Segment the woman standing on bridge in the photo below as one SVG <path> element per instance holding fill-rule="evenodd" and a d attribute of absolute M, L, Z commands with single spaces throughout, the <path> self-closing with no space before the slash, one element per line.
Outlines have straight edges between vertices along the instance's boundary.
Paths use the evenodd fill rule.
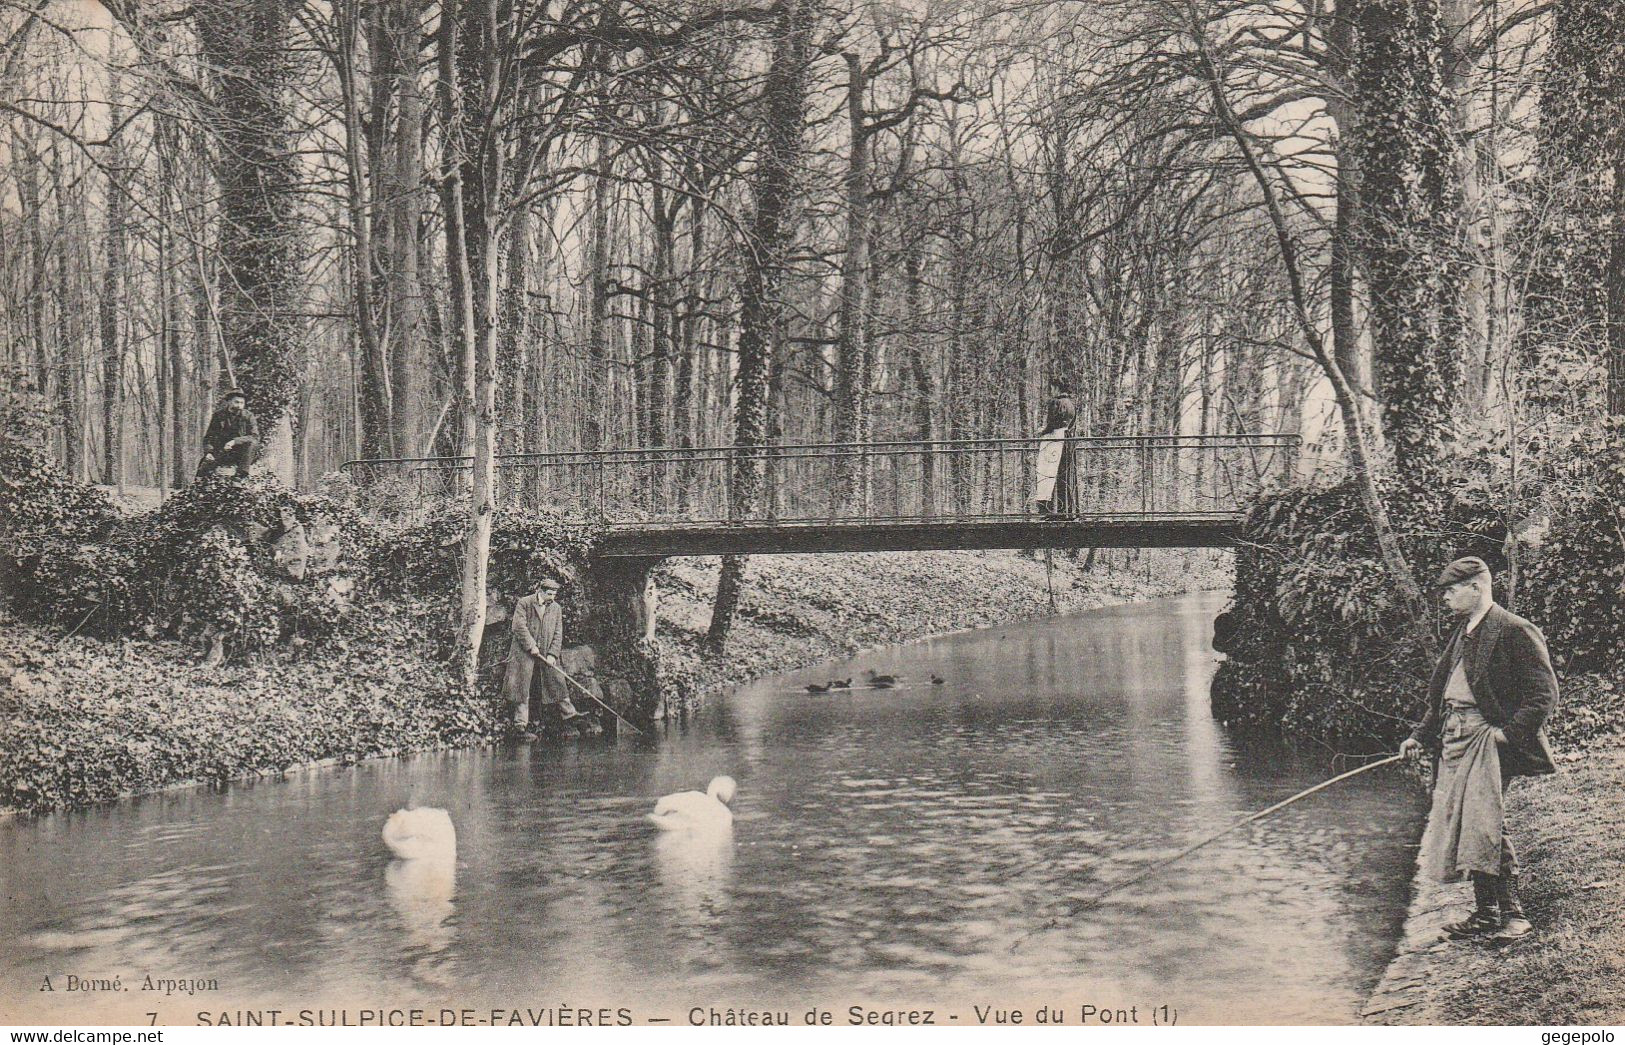
<path fill-rule="evenodd" d="M 1038 475 L 1038 509 L 1041 514 L 1062 518 L 1074 516 L 1078 510 L 1079 498 L 1076 453 L 1070 442 L 1070 429 L 1077 417 L 1077 407 L 1062 378 L 1056 376 L 1050 380 L 1050 398 L 1043 427 L 1039 435 L 1040 443 Z M 1050 457 L 1055 449 L 1053 442 L 1059 442 L 1059 458 Z M 1053 473 L 1048 463 L 1054 459 Z"/>

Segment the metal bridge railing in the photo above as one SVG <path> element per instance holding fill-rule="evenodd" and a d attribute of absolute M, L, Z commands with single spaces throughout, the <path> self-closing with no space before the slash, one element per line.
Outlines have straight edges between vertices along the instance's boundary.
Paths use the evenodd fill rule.
<path fill-rule="evenodd" d="M 547 509 L 567 517 L 619 524 L 713 524 L 727 522 L 830 523 L 979 520 L 1031 517 L 1038 441 L 1034 439 L 953 440 L 637 449 L 498 455 L 498 504 Z M 1296 456 L 1297 436 L 1274 434 L 1190 436 L 1072 437 L 1078 515 L 1163 516 L 1233 512 L 1261 488 L 1288 477 Z M 354 460 L 341 466 L 357 483 L 364 509 L 385 513 L 406 512 L 461 493 L 469 482 L 470 458 L 440 458 Z M 753 476 L 758 494 L 747 503 L 741 486 Z"/>

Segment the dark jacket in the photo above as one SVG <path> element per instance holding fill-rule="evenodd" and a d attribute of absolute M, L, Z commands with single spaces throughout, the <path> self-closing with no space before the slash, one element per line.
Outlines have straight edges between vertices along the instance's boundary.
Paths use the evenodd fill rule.
<path fill-rule="evenodd" d="M 1038 434 L 1042 435 L 1061 429 L 1070 429 L 1077 416 L 1077 409 L 1074 401 L 1069 395 L 1060 395 L 1049 400 L 1043 430 Z"/>
<path fill-rule="evenodd" d="M 218 456 L 223 453 L 225 445 L 233 439 L 245 436 L 258 440 L 260 435 L 256 419 L 250 410 L 245 409 L 238 413 L 234 413 L 227 407 L 222 406 L 213 413 L 204 437 L 205 448 Z"/>
<path fill-rule="evenodd" d="M 1438 749 L 1444 719 L 1443 696 L 1457 659 L 1457 647 L 1465 642 L 1465 675 L 1483 717 L 1508 736 L 1501 758 L 1503 776 L 1540 775 L 1556 772 L 1552 754 L 1542 727 L 1558 699 L 1558 686 L 1543 635 L 1532 623 L 1494 604 L 1470 637 L 1464 635 L 1465 622 L 1458 624 L 1434 670 L 1430 685 L 1426 716 L 1411 736 L 1431 748 Z"/>
<path fill-rule="evenodd" d="M 509 660 L 521 657 L 559 656 L 562 650 L 562 609 L 555 600 L 544 604 L 533 592 L 517 600 L 511 622 Z"/>

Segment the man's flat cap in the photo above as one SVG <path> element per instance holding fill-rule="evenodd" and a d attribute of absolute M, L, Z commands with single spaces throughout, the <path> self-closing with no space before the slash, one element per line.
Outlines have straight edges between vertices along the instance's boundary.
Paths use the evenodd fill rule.
<path fill-rule="evenodd" d="M 240 388 L 232 387 L 224 390 L 222 397 L 223 400 L 228 400 L 232 398 L 246 398 L 245 394 Z"/>
<path fill-rule="evenodd" d="M 1445 588 L 1480 575 L 1489 573 L 1489 568 L 1483 560 L 1477 557 L 1470 556 L 1458 559 L 1446 566 L 1440 573 L 1435 583 L 1438 588 Z"/>
<path fill-rule="evenodd" d="M 538 588 L 542 589 L 559 590 L 561 586 L 558 581 L 550 577 L 545 577 L 538 582 Z"/>

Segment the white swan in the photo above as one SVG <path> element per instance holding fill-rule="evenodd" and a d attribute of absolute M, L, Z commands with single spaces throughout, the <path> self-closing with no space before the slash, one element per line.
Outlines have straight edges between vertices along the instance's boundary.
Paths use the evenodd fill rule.
<path fill-rule="evenodd" d="M 719 776 L 711 780 L 706 793 L 687 791 L 667 795 L 659 799 L 648 819 L 664 831 L 717 831 L 731 828 L 733 815 L 728 806 L 735 794 L 737 787 L 733 777 Z"/>
<path fill-rule="evenodd" d="M 454 861 L 456 853 L 456 836 L 453 824 L 446 810 L 435 808 L 400 809 L 389 817 L 382 830 L 382 839 L 396 857 L 405 860 Z"/>

